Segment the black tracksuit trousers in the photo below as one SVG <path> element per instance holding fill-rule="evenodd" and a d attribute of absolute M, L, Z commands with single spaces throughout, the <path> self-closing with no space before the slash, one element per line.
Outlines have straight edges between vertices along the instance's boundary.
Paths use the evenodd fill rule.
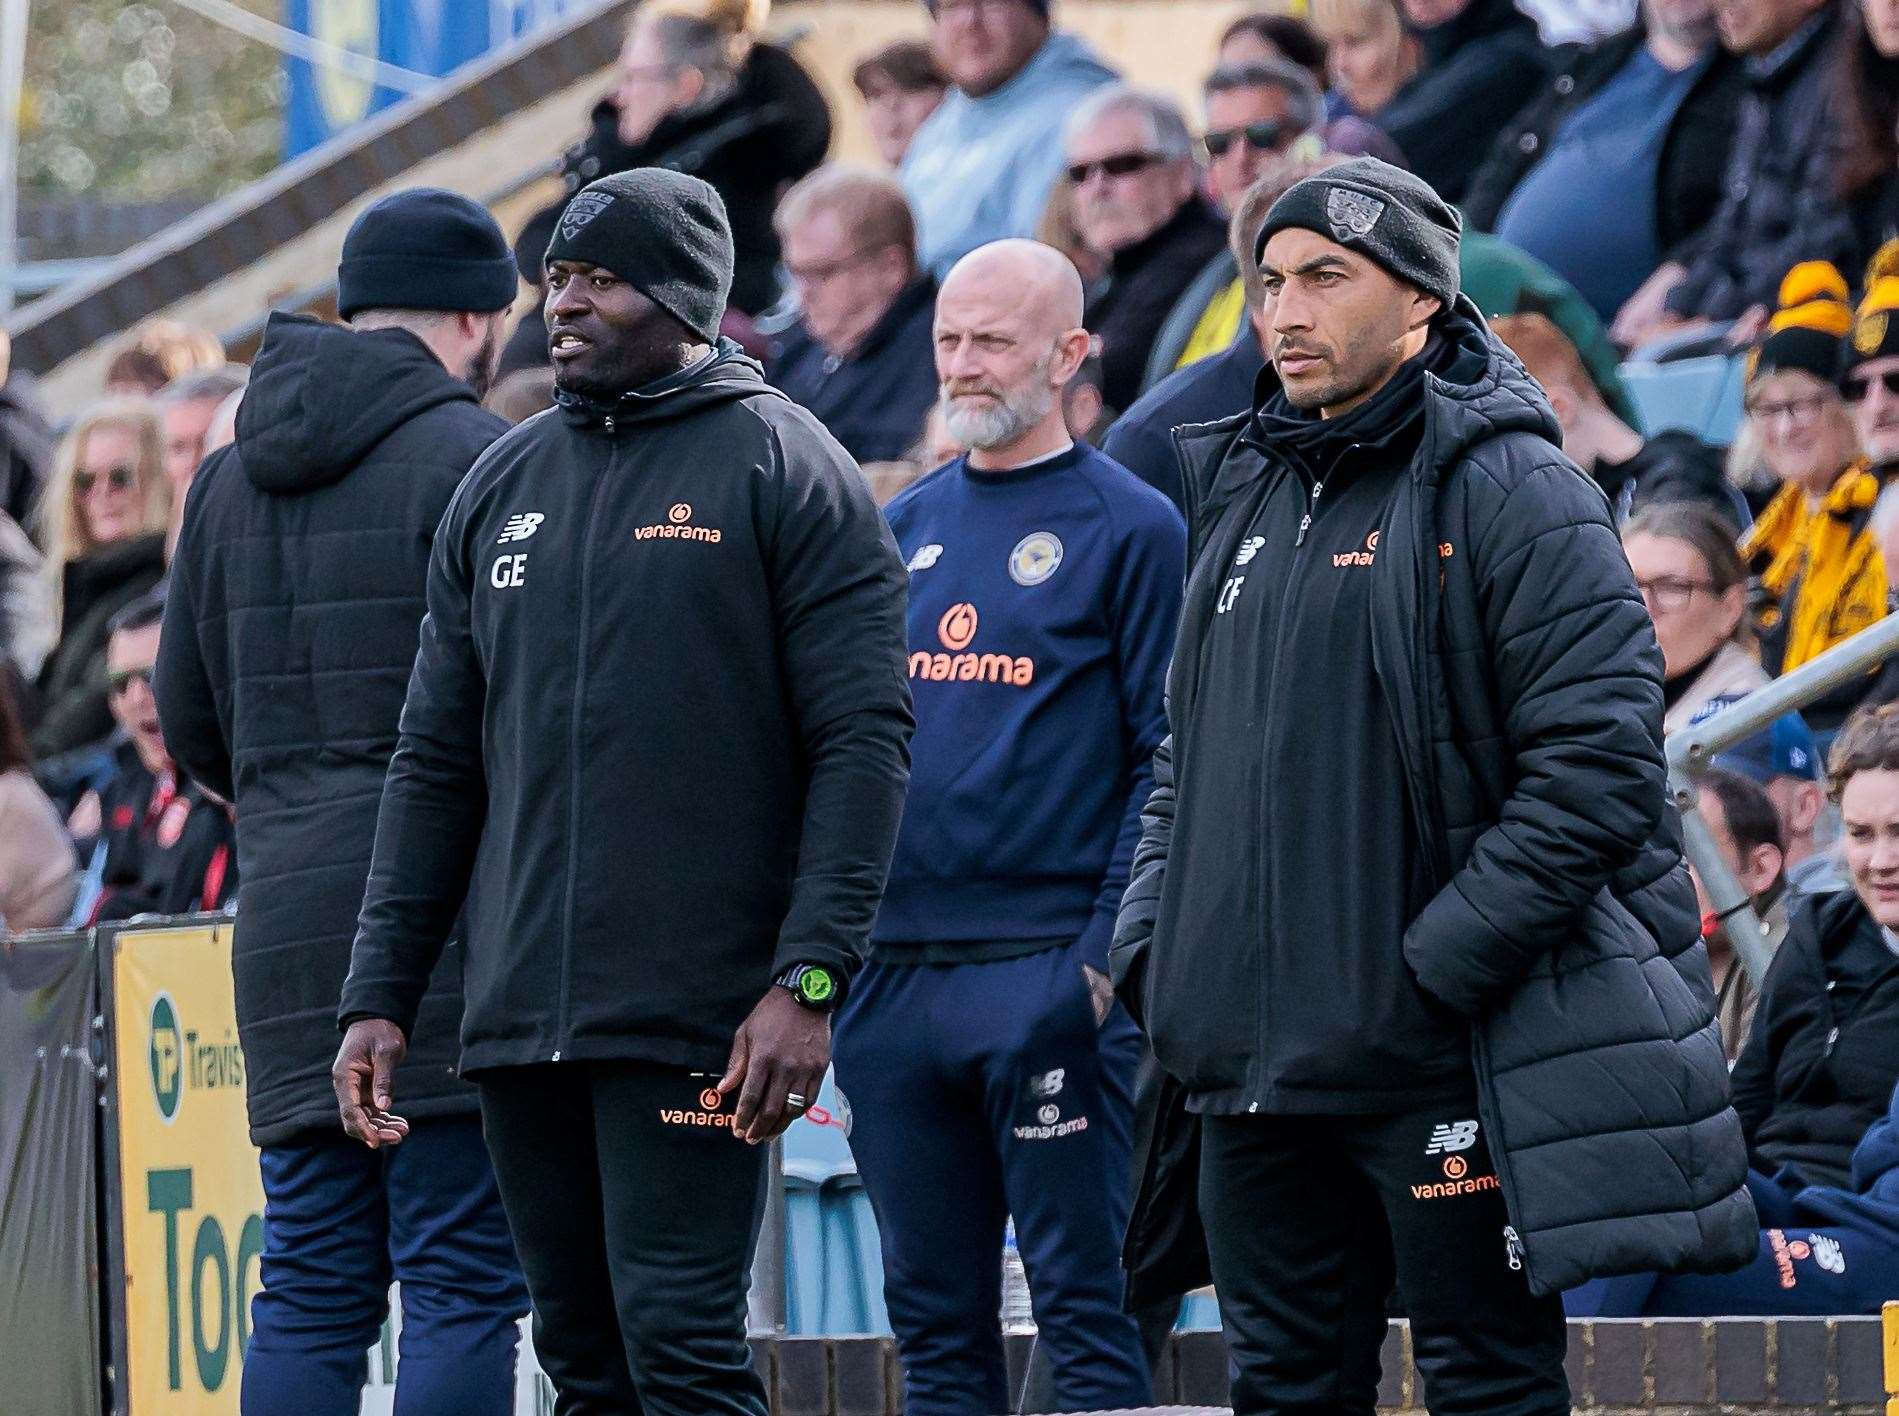
<path fill-rule="evenodd" d="M 1473 1102 L 1452 1102 L 1397 1115 L 1359 1116 L 1208 1115 L 1203 1118 L 1200 1202 L 1223 1321 L 1234 1366 L 1233 1408 L 1237 1416 L 1373 1416 L 1380 1373 L 1380 1351 L 1394 1279 L 1408 1317 L 1426 1405 L 1435 1416 L 1566 1416 L 1571 1407 L 1564 1368 L 1567 1329 L 1559 1297 L 1533 1298 L 1507 1242 L 1505 1209 Z"/>
<path fill-rule="evenodd" d="M 487 1144 L 533 1306 L 535 1351 L 556 1392 L 556 1416 L 764 1416 L 768 1406 L 746 1339 L 746 1300 L 750 1267 L 762 1213 L 768 1146 L 747 1146 L 731 1132 L 732 1104 L 710 1090 L 717 1079 L 640 1062 L 575 1062 L 489 1070 L 476 1074 Z"/>

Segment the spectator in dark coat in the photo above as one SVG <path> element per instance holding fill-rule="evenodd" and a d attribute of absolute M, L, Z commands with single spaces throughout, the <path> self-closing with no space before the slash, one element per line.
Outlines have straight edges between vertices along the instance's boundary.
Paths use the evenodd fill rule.
<path fill-rule="evenodd" d="M 899 461 L 914 442 L 937 392 L 931 329 L 936 284 L 917 264 L 915 224 L 903 189 L 894 177 L 863 168 L 838 165 L 820 169 L 788 191 L 776 218 L 787 270 L 801 305 L 800 319 L 781 337 L 768 380 L 814 414 L 860 464 Z"/>
<path fill-rule="evenodd" d="M 1169 98 L 1116 84 L 1088 95 L 1070 116 L 1064 139 L 1078 230 L 1086 245 L 1109 256 L 1109 274 L 1092 290 L 1086 312 L 1087 326 L 1099 341 L 1108 403 L 1117 408 L 1129 406 L 1139 396 L 1153 343 L 1175 302 L 1223 245 L 1223 225 L 1198 195 L 1191 137 L 1182 111 Z"/>
<path fill-rule="evenodd" d="M 1532 313 L 1497 318 L 1492 331 L 1513 351 L 1545 391 L 1562 428 L 1564 452 L 1593 476 L 1609 497 L 1619 523 L 1646 505 L 1685 500 L 1707 505 L 1732 525 L 1735 536 L 1751 522 L 1745 499 L 1726 477 L 1724 453 L 1686 430 L 1669 430 L 1648 438 L 1611 410 L 1585 369 L 1574 344 L 1545 315 Z"/>
<path fill-rule="evenodd" d="M 1852 1151 L 1869 1126 L 1883 1115 L 1899 1074 L 1899 959 L 1894 940 L 1899 921 L 1899 712 L 1890 705 L 1858 712 L 1835 741 L 1829 760 L 1831 791 L 1843 819 L 1843 848 L 1852 889 L 1803 901 L 1768 973 L 1753 1029 L 1733 1076 L 1734 1100 L 1748 1138 L 1751 1163 L 1761 1179 L 1790 1194 L 1807 1185 L 1848 1186 Z"/>
<path fill-rule="evenodd" d="M 752 0 L 668 0 L 639 7 L 622 54 L 620 84 L 594 111 L 591 133 L 565 155 L 564 170 L 570 194 L 602 175 L 649 165 L 697 175 L 720 192 L 732 217 L 738 265 L 730 303 L 754 317 L 780 298 L 776 269 L 780 253 L 771 217 L 783 188 L 817 168 L 829 147 L 832 127 L 828 105 L 815 84 L 791 53 L 757 39 L 758 22 L 769 7 Z"/>
<path fill-rule="evenodd" d="M 1498 137 L 1466 193 L 1462 209 L 1469 224 L 1498 235 L 1543 260 L 1578 288 L 1604 321 L 1610 321 L 1645 277 L 1710 220 L 1722 197 L 1721 185 L 1744 85 L 1743 64 L 1718 44 L 1712 0 L 1646 0 L 1642 22 L 1619 36 L 1567 51 L 1547 84 Z"/>
<path fill-rule="evenodd" d="M 475 1095 L 455 1074 L 462 1003 L 460 946 L 451 947 L 424 1000 L 401 1075 L 418 1164 L 387 1166 L 340 1131 L 328 1073 L 338 1044 L 334 1020 L 368 872 L 380 792 L 420 635 L 426 568 L 436 527 L 464 473 L 508 424 L 479 408 L 476 390 L 490 379 L 517 275 L 502 234 L 479 204 L 426 188 L 387 197 L 360 216 L 344 242 L 338 301 L 348 329 L 281 313 L 271 317 L 239 415 L 236 444 L 210 456 L 192 486 L 176 558 L 155 686 L 167 744 L 187 773 L 236 805 L 245 897 L 233 954 L 252 1141 L 260 1147 L 268 1218 L 243 1393 L 246 1412 L 353 1413 L 392 1275 L 401 1282 L 406 1347 L 399 1380 L 405 1411 L 506 1413 L 513 1388 L 515 1322 L 527 1306 L 480 1132 Z M 427 1255 L 410 1238 L 416 1227 L 433 1235 Z"/>
<path fill-rule="evenodd" d="M 1498 132 L 1541 86 L 1550 54 L 1539 41 L 1535 24 L 1508 0 L 1403 0 L 1404 21 L 1423 47 L 1423 66 L 1384 107 L 1367 117 L 1399 146 L 1412 168 L 1450 202 L 1460 201 L 1470 178 Z"/>
<path fill-rule="evenodd" d="M 1226 419 L 1250 406 L 1255 383 L 1263 364 L 1265 335 L 1260 320 L 1265 294 L 1252 246 L 1273 202 L 1306 171 L 1303 165 L 1284 163 L 1255 182 L 1239 198 L 1229 229 L 1229 251 L 1242 285 L 1245 314 L 1238 333 L 1226 350 L 1174 372 L 1151 388 L 1114 422 L 1102 444 L 1104 453 L 1168 496 L 1178 509 L 1184 506 L 1179 457 L 1174 440 L 1175 428 Z"/>
<path fill-rule="evenodd" d="M 1845 261 L 1853 252 L 1852 226 L 1834 188 L 1835 112 L 1826 53 L 1840 20 L 1839 0 L 1724 0 L 1717 12 L 1724 47 L 1743 58 L 1747 83 L 1723 180 L 1724 198 L 1705 228 L 1672 253 L 1625 303 L 1611 329 L 1619 344 L 1632 349 L 1665 336 L 1719 333 L 1722 325 L 1739 321 L 1728 337 L 1739 344 L 1757 335 L 1774 307 L 1777 287 L 1788 270 L 1803 260 Z"/>
<path fill-rule="evenodd" d="M 1848 263 L 1853 270 L 1872 260 L 1881 246 L 1899 234 L 1899 5 L 1890 0 L 1861 0 L 1857 20 L 1841 27 L 1832 58 L 1839 129 L 1834 171 L 1838 196 L 1846 203 L 1853 223 L 1855 247 Z"/>
<path fill-rule="evenodd" d="M 141 398 L 106 401 L 82 415 L 63 441 L 38 520 L 56 586 L 59 640 L 38 675 L 38 717 L 28 736 L 34 758 L 45 758 L 100 741 L 113 729 L 113 719 L 106 700 L 105 655 L 111 617 L 151 589 L 164 574 L 164 540 L 172 503 L 165 474 L 160 416 L 154 405 Z"/>

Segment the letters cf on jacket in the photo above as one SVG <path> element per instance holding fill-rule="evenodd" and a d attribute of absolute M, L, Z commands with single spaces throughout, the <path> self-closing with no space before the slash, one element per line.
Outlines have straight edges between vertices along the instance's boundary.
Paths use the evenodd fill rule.
<path fill-rule="evenodd" d="M 1400 761 L 1340 763 L 1340 791 L 1351 792 L 1353 773 L 1402 772 L 1429 879 L 1402 942 L 1403 958 L 1425 992 L 1470 1021 L 1480 1112 L 1533 1290 L 1543 1294 L 1597 1275 L 1656 1269 L 1735 1267 L 1753 1255 L 1757 1234 L 1693 894 L 1665 797 L 1660 654 L 1601 492 L 1555 448 L 1559 434 L 1543 394 L 1464 297 L 1440 325 L 1458 353 L 1445 375 L 1426 375 L 1424 437 L 1390 505 L 1373 566 L 1371 646 Z M 1282 1058 L 1262 1017 L 1264 972 L 1235 972 L 1230 955 L 1268 942 L 1212 915 L 1233 890 L 1193 890 L 1168 871 L 1169 856 L 1192 831 L 1227 837 L 1225 868 L 1246 879 L 1258 841 L 1218 820 L 1196 819 L 1190 785 L 1203 772 L 1240 771 L 1240 763 L 1194 760 L 1229 748 L 1193 738 L 1202 636 L 1268 455 L 1246 438 L 1250 415 L 1180 431 L 1191 571 L 1169 686 L 1170 724 L 1110 959 L 1119 990 L 1176 1083 L 1150 1154 L 1185 1158 L 1186 1093 L 1229 1111 L 1270 1090 Z M 1144 1235 L 1179 1237 L 1154 1202 L 1170 1181 L 1150 1162 L 1129 1237 L 1135 1285 L 1179 1256 L 1143 1252 Z M 1328 1007 L 1326 940 L 1289 941 L 1313 990 L 1272 1016 L 1295 1028 L 1299 1009 Z M 1245 978 L 1255 985 L 1208 989 L 1204 980 Z M 1312 845 L 1313 869 L 1325 869 L 1323 842 Z"/>
<path fill-rule="evenodd" d="M 894 845 L 910 761 L 903 563 L 854 463 L 812 417 L 763 383 L 757 367 L 728 342 L 687 371 L 602 407 L 577 402 L 533 417 L 494 444 L 461 483 L 434 543 L 421 641 L 380 811 L 374 857 L 340 1017 L 386 1017 L 407 1028 L 436 950 L 468 898 L 462 1070 L 580 1059 L 623 1059 L 722 1071 L 734 1032 L 785 966 L 821 962 L 848 978 L 860 965 Z"/>

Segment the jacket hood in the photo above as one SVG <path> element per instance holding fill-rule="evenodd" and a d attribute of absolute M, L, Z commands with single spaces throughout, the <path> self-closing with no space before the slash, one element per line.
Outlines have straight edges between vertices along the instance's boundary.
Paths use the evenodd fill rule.
<path fill-rule="evenodd" d="M 1511 432 L 1532 432 L 1558 447 L 1562 444 L 1560 425 L 1546 395 L 1512 351 L 1495 337 L 1472 301 L 1462 293 L 1439 329 L 1456 347 L 1457 355 L 1443 373 L 1426 373 L 1427 407 L 1433 456 L 1427 470 L 1433 481 L 1480 442 Z"/>
<path fill-rule="evenodd" d="M 456 401 L 478 402 L 472 387 L 451 375 L 422 341 L 404 330 L 388 329 L 357 332 L 300 315 L 272 314 L 236 419 L 236 442 L 246 475 L 261 490 L 279 493 L 303 492 L 339 480 L 397 427 L 429 409 Z"/>
<path fill-rule="evenodd" d="M 569 421 L 583 425 L 605 425 L 610 419 L 614 427 L 659 421 L 688 415 L 712 406 L 760 394 L 784 397 L 764 381 L 763 370 L 736 342 L 723 337 L 707 356 L 674 374 L 607 402 L 556 389 L 555 401 Z"/>

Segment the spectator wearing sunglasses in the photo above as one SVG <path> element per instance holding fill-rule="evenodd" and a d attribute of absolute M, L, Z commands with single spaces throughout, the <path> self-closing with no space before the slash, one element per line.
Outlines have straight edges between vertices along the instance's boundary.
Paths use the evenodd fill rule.
<path fill-rule="evenodd" d="M 1852 408 L 1860 442 L 1871 467 L 1884 483 L 1899 475 L 1899 240 L 1882 246 L 1868 273 L 1867 293 L 1859 305 L 1853 325 L 1849 363 L 1841 385 L 1846 400 Z"/>
<path fill-rule="evenodd" d="M 1223 224 L 1199 194 L 1191 136 L 1182 110 L 1165 96 L 1119 84 L 1093 93 L 1074 111 L 1065 129 L 1064 144 L 1077 228 L 1085 243 L 1109 257 L 1108 275 L 1090 292 L 1085 324 L 1098 337 L 1107 403 L 1116 410 L 1128 407 L 1141 392 L 1149 356 L 1163 323 L 1181 295 L 1225 244 Z"/>
<path fill-rule="evenodd" d="M 1860 455 L 1859 438 L 1838 381 L 1853 320 L 1843 277 L 1826 262 L 1808 262 L 1795 267 L 1782 281 L 1777 312 L 1751 357 L 1744 407 L 1764 460 L 1783 485 L 1740 545 L 1757 583 L 1756 620 L 1764 666 L 1773 676 L 1790 671 L 1882 618 L 1888 609 L 1887 567 L 1873 520 L 1881 484 Z M 1817 734 L 1826 736 L 1866 697 L 1871 682 L 1855 679 L 1802 710 Z"/>
<path fill-rule="evenodd" d="M 125 736 L 115 751 L 116 774 L 74 814 L 76 835 L 91 827 L 103 852 L 102 887 L 87 922 L 129 919 L 142 914 L 176 914 L 218 909 L 236 892 L 234 834 L 229 811 L 181 773 L 166 746 L 151 685 L 164 612 L 163 594 L 148 594 L 114 615 L 109 633 L 106 681 L 111 711 Z"/>
<path fill-rule="evenodd" d="M 1286 173 L 1292 163 L 1300 175 L 1323 151 L 1344 156 L 1373 155 L 1400 165 L 1403 160 L 1392 143 L 1367 122 L 1349 115 L 1326 122 L 1325 101 L 1319 86 L 1302 63 L 1260 55 L 1242 63 L 1222 63 L 1205 82 L 1206 132 L 1201 146 L 1206 162 L 1204 190 L 1223 217 L 1230 219 L 1245 192 L 1267 172 Z M 1178 300 L 1156 337 L 1143 380 L 1143 392 L 1176 370 L 1227 351 L 1239 336 L 1246 317 L 1245 294 L 1229 242 L 1217 252 Z M 1235 27 L 1221 53 L 1232 47 L 1236 36 L 1252 33 Z"/>
<path fill-rule="evenodd" d="M 39 713 L 28 740 L 35 758 L 48 757 L 98 741 L 112 731 L 113 719 L 105 694 L 105 662 L 109 622 L 117 612 L 150 590 L 163 575 L 165 534 L 170 518 L 171 491 L 165 473 L 161 415 L 153 404 L 141 398 L 104 402 L 81 416 L 61 445 L 39 518 L 55 595 L 60 635 L 38 678 Z"/>

